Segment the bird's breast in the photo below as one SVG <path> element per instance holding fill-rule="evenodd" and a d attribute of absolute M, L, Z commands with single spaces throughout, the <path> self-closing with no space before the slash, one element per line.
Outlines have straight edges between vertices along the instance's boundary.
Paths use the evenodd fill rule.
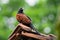
<path fill-rule="evenodd" d="M 31 23 L 31 20 L 24 14 L 17 14 L 16 17 L 17 20 L 21 23 L 27 24 Z"/>

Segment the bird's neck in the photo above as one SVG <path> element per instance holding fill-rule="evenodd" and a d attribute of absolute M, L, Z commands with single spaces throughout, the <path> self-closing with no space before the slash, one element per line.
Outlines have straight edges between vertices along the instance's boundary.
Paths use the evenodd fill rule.
<path fill-rule="evenodd" d="M 23 11 L 18 11 L 18 13 L 23 13 Z"/>

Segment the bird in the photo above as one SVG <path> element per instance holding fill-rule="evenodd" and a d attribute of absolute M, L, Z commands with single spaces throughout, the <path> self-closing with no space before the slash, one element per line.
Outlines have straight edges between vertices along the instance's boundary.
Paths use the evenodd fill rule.
<path fill-rule="evenodd" d="M 27 26 L 36 31 L 36 34 L 40 35 L 40 34 L 35 28 L 32 23 L 32 19 L 31 21 L 30 17 L 28 17 L 25 13 L 24 15 L 23 8 L 20 8 L 18 11 L 17 15 L 16 13 L 16 18 L 18 22 L 23 24 Z"/>

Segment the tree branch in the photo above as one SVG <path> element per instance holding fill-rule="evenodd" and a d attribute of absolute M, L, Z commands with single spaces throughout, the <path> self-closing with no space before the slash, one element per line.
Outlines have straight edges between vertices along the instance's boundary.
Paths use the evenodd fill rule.
<path fill-rule="evenodd" d="M 39 35 L 35 34 L 35 31 L 27 26 L 23 25 L 24 24 L 19 23 L 13 33 L 10 35 L 9 40 L 22 40 L 20 39 L 26 40 L 24 39 L 28 40 L 32 38 L 32 40 L 36 39 L 37 40 L 54 40 L 55 38 L 55 36 L 51 35 L 44 35 L 46 34 L 42 35 L 44 34 Z M 27 37 L 28 37 L 28 38 L 27 39 Z"/>

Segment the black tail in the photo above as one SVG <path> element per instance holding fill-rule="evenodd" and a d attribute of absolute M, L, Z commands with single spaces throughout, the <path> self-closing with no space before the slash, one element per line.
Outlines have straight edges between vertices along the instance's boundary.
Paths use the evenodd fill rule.
<path fill-rule="evenodd" d="M 30 27 L 37 32 L 35 33 L 39 35 L 40 35 L 40 34 L 33 25 L 32 23 L 28 26 Z"/>

